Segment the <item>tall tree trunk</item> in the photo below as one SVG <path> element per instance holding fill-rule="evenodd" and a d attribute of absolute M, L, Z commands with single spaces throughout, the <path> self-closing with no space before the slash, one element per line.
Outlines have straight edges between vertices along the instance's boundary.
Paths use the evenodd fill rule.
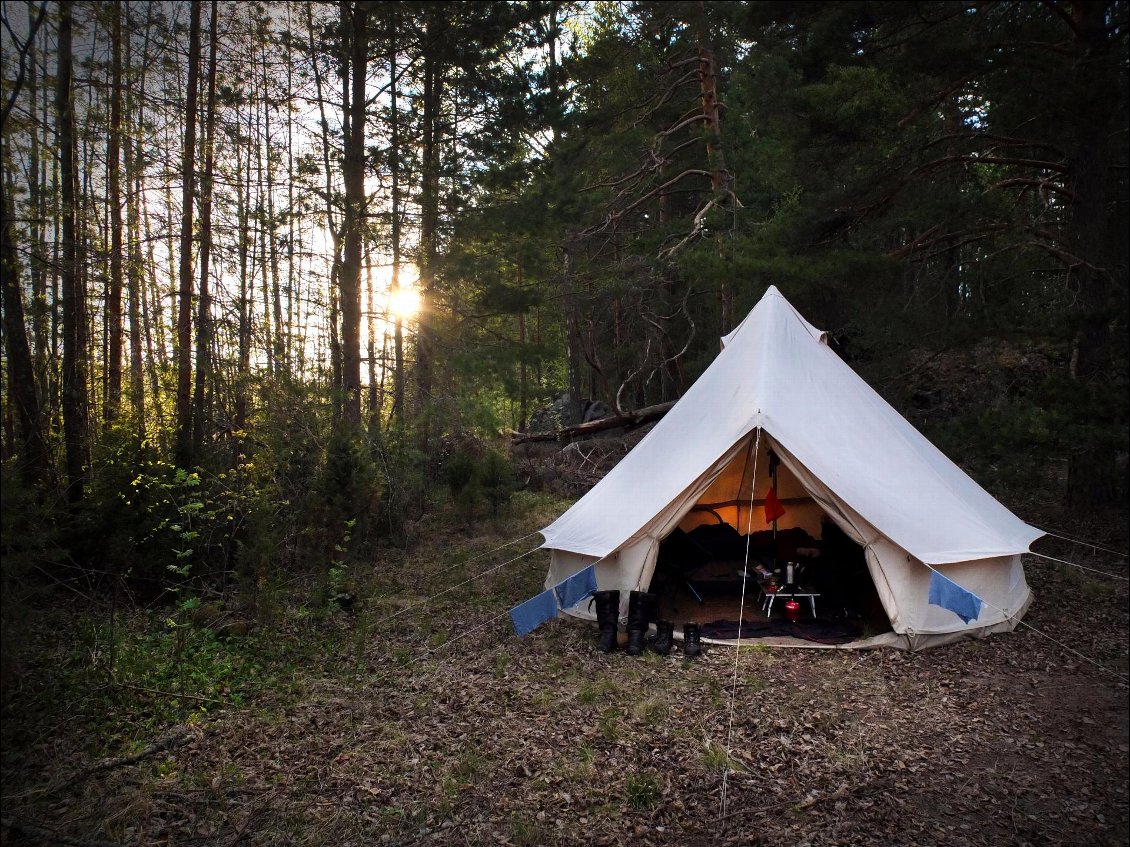
<path fill-rule="evenodd" d="M 264 147 L 269 158 L 269 139 L 265 139 L 264 124 L 266 120 L 264 113 L 267 107 L 265 91 L 258 86 L 265 84 L 265 72 L 260 78 L 253 66 L 251 99 L 263 108 L 255 108 L 255 124 L 256 190 L 255 219 L 257 223 L 259 262 L 261 273 L 260 295 L 262 306 L 263 343 L 266 356 L 268 374 L 275 375 L 275 363 L 270 295 L 269 259 L 267 210 L 265 205 L 266 189 L 266 167 L 264 163 Z M 256 60 L 253 54 L 252 61 L 254 66 Z"/>
<path fill-rule="evenodd" d="M 400 292 L 401 249 L 400 144 L 398 103 L 399 71 L 397 65 L 399 38 L 399 17 L 394 6 L 390 14 L 389 62 L 390 66 L 390 157 L 391 179 L 391 238 L 392 266 L 390 300 L 396 302 Z M 405 411 L 405 382 L 403 336 L 403 317 L 396 311 L 392 316 L 394 321 L 393 419 L 399 428 L 403 427 Z"/>
<path fill-rule="evenodd" d="M 366 240 L 364 253 L 365 257 L 365 269 L 367 313 L 367 343 L 368 411 L 367 427 L 370 439 L 375 440 L 380 435 L 381 411 L 381 399 L 378 393 L 377 372 L 376 337 L 377 337 L 374 280 L 373 275 L 373 261 L 368 240 Z"/>
<path fill-rule="evenodd" d="M 324 182 L 325 213 L 333 250 L 329 286 L 331 305 L 331 312 L 329 324 L 329 336 L 331 367 L 331 394 L 336 398 L 342 395 L 341 370 L 341 352 L 337 328 L 337 294 L 342 262 L 342 232 L 337 223 L 333 205 L 333 189 L 330 153 L 330 131 L 325 109 L 321 71 L 318 61 L 311 4 L 308 0 L 305 6 L 309 50 L 314 59 L 311 63 L 315 82 L 315 88 L 320 120 L 320 136 Z M 335 403 L 335 415 L 339 414 L 339 404 Z"/>
<path fill-rule="evenodd" d="M 190 34 L 185 109 L 185 132 L 182 165 L 182 201 L 180 235 L 178 311 L 177 324 L 176 460 L 179 466 L 187 467 L 192 464 L 195 452 L 192 437 L 192 306 L 193 284 L 193 220 L 195 188 L 196 122 L 201 33 L 201 0 L 191 0 Z"/>
<path fill-rule="evenodd" d="M 1068 167 L 1076 200 L 1070 225 L 1075 255 L 1083 259 L 1070 267 L 1070 275 L 1078 293 L 1078 325 L 1069 374 L 1077 382 L 1082 403 L 1088 404 L 1110 387 L 1113 368 L 1110 325 L 1114 316 L 1110 258 L 1113 254 L 1107 223 L 1107 173 L 1110 162 L 1110 136 L 1113 114 L 1118 107 L 1109 92 L 1116 90 L 1118 74 L 1105 18 L 1107 3 L 1081 0 L 1071 3 L 1077 62 L 1076 126 L 1078 143 Z M 1095 444 L 1079 446 L 1069 459 L 1066 499 L 1070 506 L 1089 508 L 1112 504 L 1117 499 L 1119 482 L 1114 448 Z"/>
<path fill-rule="evenodd" d="M 27 335 L 20 281 L 21 275 L 13 228 L 14 210 L 8 165 L 5 161 L 5 177 L 0 182 L 0 214 L 3 218 L 0 233 L 0 262 L 5 350 L 7 361 L 8 392 L 13 405 L 20 438 L 20 472 L 25 481 L 34 484 L 48 481 L 48 455 L 42 429 L 42 418 Z"/>
<path fill-rule="evenodd" d="M 144 315 L 144 260 L 142 248 L 143 235 L 141 225 L 142 185 L 145 167 L 142 146 L 138 144 L 135 151 L 133 132 L 126 131 L 123 139 L 124 157 L 127 168 L 127 229 L 129 246 L 127 267 L 128 311 L 130 339 L 130 381 L 131 401 L 135 422 L 135 431 L 138 445 L 146 441 L 145 378 L 143 349 L 148 348 L 151 356 L 151 340 Z M 145 34 L 141 57 L 141 68 L 136 84 L 136 90 L 145 91 L 153 9 L 151 5 L 146 8 Z M 144 97 L 138 97 L 136 123 L 139 133 L 144 126 Z M 128 86 L 126 94 L 126 114 L 132 116 L 134 111 L 132 92 L 135 86 Z M 132 68 L 132 39 L 126 38 L 126 66 Z"/>
<path fill-rule="evenodd" d="M 440 109 L 443 81 L 441 52 L 444 48 L 441 27 L 433 14 L 426 23 L 423 65 L 423 94 L 419 266 L 420 311 L 417 319 L 416 380 L 417 408 L 422 410 L 431 398 L 433 391 L 434 366 L 435 278 L 438 243 L 440 136 Z M 429 436 L 425 429 L 421 429 L 421 442 L 426 444 Z"/>
<path fill-rule="evenodd" d="M 292 99 L 294 95 L 293 78 L 293 48 L 288 44 L 286 51 L 287 94 L 286 107 L 287 147 L 287 258 L 286 317 L 283 335 L 285 345 L 282 354 L 288 373 L 301 372 L 301 355 L 295 356 L 294 329 L 296 325 L 296 306 L 298 299 L 296 288 L 296 262 L 298 258 L 296 247 L 296 226 L 294 151 L 294 111 Z M 292 32 L 291 12 L 292 4 L 286 4 L 286 19 L 287 33 Z"/>
<path fill-rule="evenodd" d="M 136 437 L 139 444 L 144 442 L 146 433 L 144 377 L 142 346 L 143 329 L 141 316 L 142 268 L 141 236 L 139 206 L 140 201 L 139 178 L 134 176 L 135 169 L 139 171 L 142 166 L 139 157 L 135 158 L 131 133 L 126 133 L 124 140 L 124 157 L 127 164 L 127 215 L 126 226 L 128 245 L 126 271 L 128 306 L 130 377 L 130 399 L 133 412 Z M 127 107 L 127 114 L 133 110 Z"/>
<path fill-rule="evenodd" d="M 561 276 L 564 312 L 566 321 L 566 340 L 567 404 L 565 415 L 567 423 L 581 423 L 583 400 L 581 384 L 581 351 L 579 307 L 577 302 L 573 252 L 577 248 L 571 239 L 565 246 L 563 252 L 564 258 Z M 562 102 L 557 42 L 560 32 L 557 2 L 550 2 L 548 34 L 549 60 L 550 123 L 554 149 L 560 144 L 562 117 Z"/>
<path fill-rule="evenodd" d="M 282 315 L 280 284 L 280 269 L 276 231 L 276 217 L 274 199 L 274 166 L 272 158 L 271 112 L 273 107 L 271 102 L 267 36 L 264 35 L 262 62 L 262 93 L 264 121 L 266 218 L 263 223 L 269 259 L 271 304 L 274 332 L 269 337 L 268 342 L 271 346 L 272 358 L 280 373 L 287 373 L 287 366 L 283 355 L 284 343 L 284 329 Z"/>
<path fill-rule="evenodd" d="M 234 415 L 234 427 L 237 433 L 242 433 L 246 428 L 249 412 L 251 326 L 251 301 L 253 294 L 253 287 L 249 278 L 249 262 L 252 245 L 252 237 L 250 232 L 251 154 L 250 148 L 240 145 L 237 149 L 237 165 L 240 182 L 237 191 L 237 205 L 239 276 L 237 347 L 237 366 Z M 234 464 L 238 464 L 243 438 L 239 435 L 236 442 Z M 251 119 L 248 115 L 248 136 L 250 137 Z"/>
<path fill-rule="evenodd" d="M 212 212 L 216 91 L 216 72 L 218 29 L 218 0 L 212 0 L 209 26 L 210 40 L 208 66 L 204 144 L 205 168 L 201 188 L 200 263 L 196 337 L 196 363 L 193 405 L 193 421 L 192 434 L 194 450 L 203 445 L 205 421 L 208 415 L 207 397 L 212 370 L 210 351 L 212 338 L 210 271 L 212 244 Z"/>
<path fill-rule="evenodd" d="M 528 399 L 526 349 L 527 345 L 525 312 L 520 311 L 517 316 L 518 320 L 520 367 L 519 382 L 519 412 L 518 431 L 522 432 L 526 430 L 528 415 Z"/>
<path fill-rule="evenodd" d="M 698 46 L 698 74 L 702 112 L 707 139 L 706 144 L 708 165 L 711 175 L 711 187 L 716 196 L 730 190 L 731 177 L 726 167 L 722 145 L 721 120 L 717 84 L 717 64 L 714 51 L 707 46 Z M 734 292 L 724 273 L 719 289 L 720 322 L 722 335 L 728 333 L 733 329 Z M 724 250 L 725 240 L 720 243 L 720 250 Z"/>
<path fill-rule="evenodd" d="M 343 404 L 342 417 L 344 425 L 351 430 L 357 429 L 361 423 L 360 318 L 360 280 L 365 199 L 365 86 L 367 75 L 368 34 L 367 29 L 368 8 L 365 4 L 342 2 L 341 7 L 343 37 L 348 39 L 348 68 L 351 75 L 350 95 L 343 111 L 345 134 L 344 182 L 345 187 L 344 251 L 341 277 L 339 282 L 342 323 Z"/>
<path fill-rule="evenodd" d="M 44 188 L 47 183 L 47 157 L 40 156 L 40 127 L 33 124 L 29 132 L 29 197 L 32 221 L 29 228 L 29 264 L 32 299 L 30 305 L 35 386 L 41 415 L 49 400 L 51 366 L 48 358 L 49 340 L 48 336 L 47 263 L 44 258 L 46 246 L 43 242 L 47 214 L 44 199 Z M 27 61 L 30 114 L 35 115 L 39 98 L 38 67 L 34 36 L 29 36 Z M 44 84 L 42 94 L 42 127 L 48 126 L 49 102 L 48 86 Z M 28 26 L 31 33 L 36 31 L 35 22 L 39 13 L 34 4 L 28 2 Z M 39 425 L 41 433 L 47 422 L 41 419 Z"/>
<path fill-rule="evenodd" d="M 122 18 L 125 7 L 115 6 L 110 9 L 113 18 L 111 34 L 112 52 L 110 123 L 107 144 L 107 189 L 110 219 L 110 276 L 107 303 L 107 388 L 103 414 L 105 422 L 110 423 L 116 419 L 121 404 L 122 382 L 123 328 L 122 323 L 123 255 L 122 196 L 120 174 L 122 123 Z"/>
<path fill-rule="evenodd" d="M 81 287 L 78 266 L 76 203 L 76 144 L 73 107 L 72 0 L 59 0 L 57 93 L 56 102 L 58 126 L 62 220 L 61 279 L 63 307 L 63 344 L 62 405 L 68 502 L 75 505 L 83 499 L 87 461 L 88 392 L 87 377 L 87 323 L 85 293 Z"/>

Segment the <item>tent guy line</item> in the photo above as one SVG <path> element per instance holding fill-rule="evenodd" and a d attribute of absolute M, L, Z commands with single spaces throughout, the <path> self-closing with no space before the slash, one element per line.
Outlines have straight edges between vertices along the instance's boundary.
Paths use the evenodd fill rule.
<path fill-rule="evenodd" d="M 747 579 L 742 576 L 738 622 L 738 638 L 734 643 L 734 660 L 727 732 L 726 750 L 727 760 L 724 768 L 719 808 L 720 820 L 724 831 L 728 798 L 727 793 L 728 787 L 729 763 L 732 752 L 733 728 L 739 669 L 740 649 L 740 636 L 744 619 Z M 752 532 L 753 511 L 756 494 L 757 465 L 761 438 L 761 428 L 756 433 L 753 453 L 753 466 L 751 478 L 754 482 L 751 487 L 747 520 L 743 575 L 748 575 L 749 569 Z"/>
<path fill-rule="evenodd" d="M 433 655 L 446 648 L 452 644 L 506 617 L 511 613 L 508 607 L 505 611 L 462 632 L 427 652 L 427 656 Z"/>
<path fill-rule="evenodd" d="M 439 597 L 519 560 L 542 548 L 540 546 L 531 549 L 500 564 L 476 574 L 461 582 L 457 583 L 406 607 L 389 616 L 383 623 L 387 623 L 401 615 L 425 605 Z"/>
<path fill-rule="evenodd" d="M 1086 547 L 1120 556 L 1124 558 L 1130 558 L 1130 554 L 1125 552 L 1102 546 L 1089 542 L 1073 538 L 1044 529 L 1046 535 Z"/>
<path fill-rule="evenodd" d="M 1108 668 L 1101 663 L 1072 648 L 1021 619 L 1017 621 L 1018 625 L 1023 626 L 1042 636 L 1081 659 L 1095 666 L 1105 673 L 1114 677 L 1125 686 L 1130 678 Z M 1000 609 L 982 598 L 978 597 L 981 603 L 1004 614 L 1004 610 Z M 947 578 L 931 565 L 926 564 L 927 568 L 942 577 Z"/>
<path fill-rule="evenodd" d="M 1123 576 L 1077 564 L 1066 560 L 1060 559 L 1031 551 L 1027 555 L 1032 555 L 1058 563 L 1067 565 L 1091 572 L 1103 575 L 1108 577 L 1126 582 L 1130 582 L 1130 578 Z"/>

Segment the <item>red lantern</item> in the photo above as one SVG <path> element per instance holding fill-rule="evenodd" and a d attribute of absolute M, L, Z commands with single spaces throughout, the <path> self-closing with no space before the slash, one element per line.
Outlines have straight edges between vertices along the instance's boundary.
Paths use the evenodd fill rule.
<path fill-rule="evenodd" d="M 789 621 L 796 621 L 799 619 L 800 603 L 794 599 L 788 599 L 784 605 L 785 615 Z"/>

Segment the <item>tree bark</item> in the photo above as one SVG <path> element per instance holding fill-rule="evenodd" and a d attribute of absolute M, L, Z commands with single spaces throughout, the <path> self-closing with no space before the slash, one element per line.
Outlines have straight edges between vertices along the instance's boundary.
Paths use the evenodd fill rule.
<path fill-rule="evenodd" d="M 380 435 L 381 413 L 381 397 L 378 391 L 376 341 L 377 334 L 375 300 L 372 257 L 368 241 L 366 241 L 364 253 L 365 258 L 366 300 L 368 306 L 367 315 L 367 367 L 368 389 L 368 413 L 367 426 L 370 439 L 375 440 Z"/>
<path fill-rule="evenodd" d="M 391 179 L 391 236 L 392 266 L 390 299 L 395 303 L 400 291 L 401 252 L 400 159 L 399 115 L 397 101 L 399 79 L 397 63 L 399 38 L 399 17 L 394 6 L 390 14 L 389 62 L 391 71 L 390 82 L 390 157 Z M 405 378 L 403 340 L 403 318 L 398 312 L 392 315 L 394 322 L 394 368 L 393 391 L 393 418 L 398 427 L 403 428 L 405 409 Z"/>
<path fill-rule="evenodd" d="M 417 318 L 418 324 L 416 358 L 416 410 L 423 410 L 430 400 L 433 392 L 434 365 L 435 275 L 438 248 L 440 113 L 442 90 L 442 33 L 434 15 L 430 15 L 426 24 L 423 63 L 423 94 L 419 266 L 420 311 Z M 428 432 L 421 430 L 421 443 L 426 445 Z"/>
<path fill-rule="evenodd" d="M 634 428 L 660 419 L 674 406 L 676 401 L 669 402 L 643 408 L 621 415 L 614 415 L 609 417 L 575 425 L 563 427 L 553 432 L 519 433 L 512 433 L 511 437 L 513 444 L 556 441 L 565 441 L 616 428 Z"/>
<path fill-rule="evenodd" d="M 177 426 L 176 439 L 176 461 L 181 468 L 190 466 L 194 458 L 192 435 L 192 315 L 193 277 L 193 221 L 195 189 L 196 121 L 201 32 L 201 0 L 191 0 L 190 34 L 185 109 L 185 130 L 182 165 L 182 197 L 179 254 L 179 283 L 176 358 L 177 374 L 176 409 Z"/>
<path fill-rule="evenodd" d="M 343 373 L 342 422 L 349 430 L 356 430 L 361 424 L 360 309 L 362 243 L 365 205 L 365 86 L 367 75 L 368 32 L 367 28 L 368 8 L 362 3 L 341 2 L 341 18 L 343 39 L 347 40 L 348 62 L 345 66 L 351 75 L 348 98 L 343 110 L 345 137 L 344 181 L 345 185 L 344 249 L 341 277 L 339 281 L 342 328 L 342 361 Z"/>
<path fill-rule="evenodd" d="M 234 464 L 238 464 L 249 413 L 251 325 L 251 300 L 254 291 L 248 277 L 252 240 L 250 230 L 251 152 L 249 146 L 241 145 L 237 149 L 237 164 L 240 183 L 237 189 L 237 208 L 239 279 L 239 292 L 237 306 L 237 367 L 235 393 L 234 426 L 236 433 Z M 251 120 L 249 113 L 247 121 L 249 136 Z"/>
<path fill-rule="evenodd" d="M 76 143 L 73 105 L 72 0 L 62 0 L 59 4 L 57 93 L 56 99 L 60 164 L 60 193 L 62 210 L 61 277 L 63 308 L 63 345 L 62 404 L 68 503 L 75 505 L 83 500 L 87 462 L 87 434 L 89 401 L 87 379 L 87 319 L 85 297 L 78 269 L 76 184 Z"/>
<path fill-rule="evenodd" d="M 121 402 L 122 386 L 123 325 L 122 316 L 123 272 L 123 233 L 121 180 L 122 94 L 122 15 L 126 12 L 123 6 L 114 6 L 109 10 L 113 17 L 111 33 L 112 49 L 110 124 L 107 142 L 107 190 L 110 220 L 110 276 L 107 303 L 107 386 L 102 418 L 109 424 L 117 418 Z"/>
<path fill-rule="evenodd" d="M 203 443 L 205 423 L 208 413 L 208 384 L 212 371 L 210 356 L 212 335 L 210 269 L 212 246 L 212 213 L 216 92 L 216 74 L 218 31 L 218 0 L 212 0 L 209 27 L 210 40 L 208 66 L 204 144 L 205 167 L 201 188 L 200 260 L 199 294 L 197 308 L 195 382 L 194 386 L 192 439 L 194 450 L 199 450 Z"/>
<path fill-rule="evenodd" d="M 48 455 L 42 429 L 42 419 L 27 334 L 20 282 L 21 271 L 13 228 L 14 208 L 9 184 L 10 174 L 5 163 L 5 178 L 0 181 L 0 213 L 3 219 L 0 225 L 0 276 L 2 280 L 2 297 L 5 350 L 7 361 L 8 390 L 19 429 L 20 449 L 20 475 L 29 484 L 46 483 L 48 476 Z"/>
<path fill-rule="evenodd" d="M 266 218 L 261 223 L 265 233 L 265 243 L 268 248 L 270 279 L 270 305 L 273 321 L 273 331 L 267 340 L 271 350 L 271 356 L 279 373 L 286 373 L 288 369 L 284 356 L 284 327 L 282 318 L 280 268 L 276 228 L 277 224 L 274 199 L 274 167 L 272 156 L 271 112 L 273 107 L 270 94 L 270 74 L 267 49 L 269 35 L 265 32 L 263 36 L 262 73 L 262 92 L 264 123 Z"/>
<path fill-rule="evenodd" d="M 130 398 L 134 419 L 134 426 L 138 444 L 144 443 L 146 434 L 144 378 L 142 344 L 144 330 L 142 319 L 142 255 L 139 205 L 141 201 L 140 190 L 142 162 L 140 151 L 135 155 L 132 134 L 127 132 L 123 138 L 124 158 L 126 165 L 127 201 L 126 229 L 128 241 L 126 272 L 128 305 L 130 377 Z M 127 114 L 132 114 L 132 103 L 127 101 Z"/>
<path fill-rule="evenodd" d="M 1070 266 L 1070 278 L 1078 293 L 1078 324 L 1069 374 L 1077 384 L 1082 403 L 1093 406 L 1087 399 L 1100 396 L 1109 388 L 1113 370 L 1111 332 L 1113 300 L 1110 260 L 1112 254 L 1107 217 L 1107 173 L 1110 162 L 1109 139 L 1115 103 L 1110 94 L 1117 82 L 1117 71 L 1113 68 L 1111 39 L 1104 20 L 1107 3 L 1079 0 L 1071 4 L 1077 61 L 1075 82 L 1078 88 L 1076 125 L 1079 142 L 1069 162 L 1068 175 L 1076 200 L 1070 225 L 1075 255 L 1085 260 Z M 1115 450 L 1108 446 L 1091 444 L 1080 447 L 1070 455 L 1066 499 L 1072 507 L 1091 508 L 1115 503 L 1119 487 Z"/>
<path fill-rule="evenodd" d="M 41 415 L 49 403 L 51 366 L 49 359 L 47 280 L 48 264 L 45 260 L 46 246 L 43 242 L 47 212 L 44 201 L 44 188 L 47 183 L 47 157 L 40 156 L 40 127 L 33 125 L 29 133 L 29 198 L 33 221 L 30 226 L 29 251 L 29 264 L 32 297 L 30 307 L 33 353 L 32 360 L 35 373 L 35 387 Z M 39 94 L 38 67 L 34 37 L 29 35 L 28 56 L 28 87 L 31 115 L 36 113 Z M 49 86 L 44 84 L 42 94 L 42 127 L 48 127 L 49 101 Z M 28 3 L 28 23 L 29 33 L 35 32 L 37 15 L 34 4 Z M 49 420 L 41 417 L 39 425 L 42 433 Z"/>

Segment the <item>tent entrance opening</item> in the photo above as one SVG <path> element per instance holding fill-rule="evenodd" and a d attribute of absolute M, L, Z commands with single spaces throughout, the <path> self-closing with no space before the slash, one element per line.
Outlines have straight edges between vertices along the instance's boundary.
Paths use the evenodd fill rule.
<path fill-rule="evenodd" d="M 736 637 L 744 581 L 745 599 L 741 637 L 795 636 L 844 641 L 890 631 L 890 624 L 871 577 L 862 547 L 846 535 L 773 454 L 768 439 L 762 439 L 755 462 L 752 449 L 740 451 L 660 544 L 650 590 L 660 596 L 661 616 L 678 622 L 696 621 L 702 624 L 704 635 L 722 640 Z M 801 607 L 785 609 L 784 594 L 767 609 L 766 592 L 787 590 L 790 565 L 793 572 L 792 590 Z"/>

